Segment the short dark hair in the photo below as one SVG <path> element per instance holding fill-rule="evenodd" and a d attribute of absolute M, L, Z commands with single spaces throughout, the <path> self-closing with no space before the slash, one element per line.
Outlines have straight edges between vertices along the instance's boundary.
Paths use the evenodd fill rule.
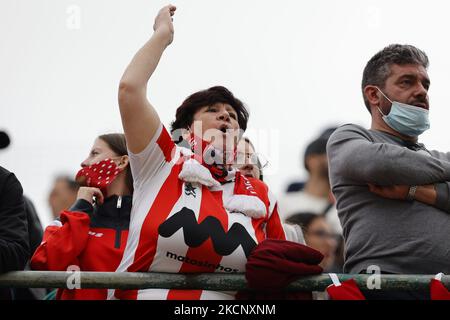
<path fill-rule="evenodd" d="M 239 126 L 241 130 L 246 131 L 249 115 L 248 111 L 242 101 L 235 97 L 231 91 L 222 86 L 215 86 L 208 89 L 196 92 L 185 99 L 176 111 L 175 121 L 172 122 L 171 127 L 171 132 L 172 132 L 178 129 L 186 129 L 192 125 L 194 114 L 201 108 L 207 106 L 211 106 L 217 103 L 224 103 L 228 104 L 236 111 L 238 119 Z"/>
<path fill-rule="evenodd" d="M 113 133 L 109 134 L 104 134 L 97 137 L 104 141 L 111 149 L 115 153 L 119 156 L 128 155 L 127 145 L 126 142 L 125 135 L 121 133 Z M 133 179 L 130 166 L 129 164 L 126 169 L 126 184 L 130 191 L 133 192 Z"/>
<path fill-rule="evenodd" d="M 322 138 L 318 138 L 311 142 L 307 147 L 304 153 L 303 160 L 305 169 L 306 169 L 309 173 L 310 169 L 308 165 L 308 157 L 315 155 L 326 155 L 326 149 L 327 141 L 329 140 Z"/>
<path fill-rule="evenodd" d="M 411 45 L 391 44 L 374 55 L 368 62 L 363 72 L 362 85 L 362 89 L 365 105 L 369 112 L 371 112 L 369 103 L 364 93 L 364 88 L 368 85 L 375 85 L 381 88 L 384 88 L 386 80 L 390 75 L 390 66 L 393 64 L 401 65 L 414 64 L 422 65 L 426 69 L 429 67 L 429 61 L 427 55 L 421 50 Z"/>
<path fill-rule="evenodd" d="M 303 155 L 303 161 L 305 169 L 309 172 L 310 170 L 307 161 L 308 157 L 314 155 L 326 155 L 326 147 L 328 140 L 331 135 L 337 128 L 338 127 L 329 127 L 322 132 L 318 138 L 309 143 Z"/>

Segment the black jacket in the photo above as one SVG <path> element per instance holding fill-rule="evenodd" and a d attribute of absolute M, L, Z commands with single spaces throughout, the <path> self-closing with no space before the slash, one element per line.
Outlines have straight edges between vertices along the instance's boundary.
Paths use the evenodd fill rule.
<path fill-rule="evenodd" d="M 28 197 L 24 196 L 25 210 L 27 215 L 28 229 L 29 236 L 30 258 L 36 249 L 41 243 L 43 238 L 43 228 L 36 210 L 34 205 Z"/>
<path fill-rule="evenodd" d="M 91 220 L 90 225 L 91 228 L 105 228 L 115 232 L 115 247 L 118 248 L 120 247 L 122 231 L 129 230 L 130 215 L 132 206 L 132 196 L 120 196 L 114 195 L 105 199 L 103 204 L 99 206 L 92 206 L 88 201 L 81 199 L 77 200 L 68 211 L 80 211 L 89 214 Z"/>
<path fill-rule="evenodd" d="M 21 185 L 15 175 L 2 167 L 0 167 L 0 273 L 23 269 L 29 257 L 29 242 L 27 218 L 23 197 L 23 190 Z"/>
<path fill-rule="evenodd" d="M 21 185 L 15 175 L 2 167 L 0 167 L 0 273 L 18 270 L 23 270 L 26 263 L 29 258 L 29 241 L 27 219 L 23 197 L 23 190 Z M 5 298 L 0 290 L 0 299 Z"/>

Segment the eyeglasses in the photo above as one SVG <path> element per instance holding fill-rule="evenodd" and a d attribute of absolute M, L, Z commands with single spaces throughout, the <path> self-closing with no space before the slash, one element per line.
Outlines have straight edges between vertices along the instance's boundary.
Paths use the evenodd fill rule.
<path fill-rule="evenodd" d="M 242 166 L 246 164 L 251 164 L 257 166 L 260 170 L 265 168 L 268 166 L 269 162 L 266 157 L 261 154 L 257 153 L 250 154 L 250 153 L 237 152 L 236 157 L 236 163 L 234 163 L 238 166 Z"/>

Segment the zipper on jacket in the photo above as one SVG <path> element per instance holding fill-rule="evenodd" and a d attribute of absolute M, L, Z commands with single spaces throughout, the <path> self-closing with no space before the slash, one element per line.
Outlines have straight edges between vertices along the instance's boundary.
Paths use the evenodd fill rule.
<path fill-rule="evenodd" d="M 120 209 L 122 204 L 122 196 L 118 196 L 117 204 L 117 208 Z"/>
<path fill-rule="evenodd" d="M 118 210 L 118 215 L 116 223 L 115 245 L 115 248 L 119 249 L 121 244 L 121 233 L 122 231 L 120 227 L 121 218 L 120 214 L 120 210 L 122 205 L 122 196 L 119 196 L 117 200 L 117 204 L 116 207 Z"/>

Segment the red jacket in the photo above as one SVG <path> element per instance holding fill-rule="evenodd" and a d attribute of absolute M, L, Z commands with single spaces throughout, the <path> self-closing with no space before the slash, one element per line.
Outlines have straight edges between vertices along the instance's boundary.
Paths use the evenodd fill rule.
<path fill-rule="evenodd" d="M 130 196 L 111 196 L 100 206 L 94 208 L 90 203 L 84 200 L 79 200 L 67 211 L 62 212 L 59 220 L 54 221 L 45 231 L 43 241 L 34 254 L 31 260 L 31 268 L 35 270 L 58 271 L 67 271 L 70 266 L 76 266 L 82 271 L 93 271 L 114 272 L 121 261 L 127 240 L 132 200 Z M 57 299 L 66 300 L 72 299 L 83 300 L 102 300 L 107 298 L 107 289 L 58 289 Z"/>

